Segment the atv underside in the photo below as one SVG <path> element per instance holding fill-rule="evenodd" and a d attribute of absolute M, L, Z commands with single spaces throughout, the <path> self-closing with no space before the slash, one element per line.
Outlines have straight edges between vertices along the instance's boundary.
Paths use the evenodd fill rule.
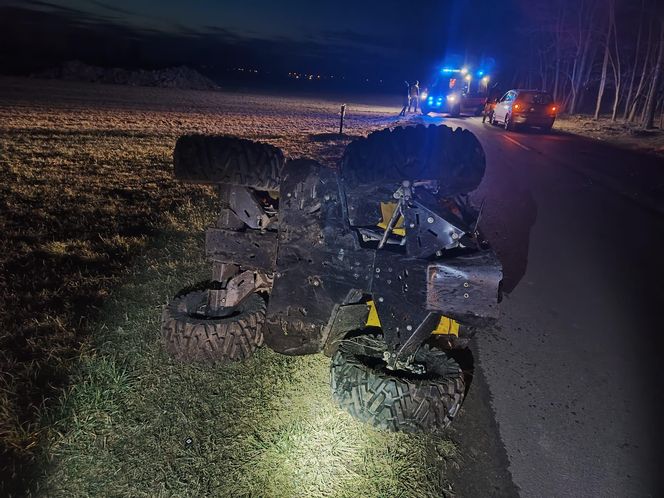
<path fill-rule="evenodd" d="M 185 136 L 179 139 L 174 154 L 175 174 L 184 181 L 216 184 L 219 196 L 219 217 L 206 234 L 206 252 L 213 265 L 212 279 L 182 291 L 163 309 L 162 330 L 167 350 L 178 360 L 215 362 L 247 359 L 263 343 L 278 352 L 293 355 L 323 352 L 332 357 L 331 380 L 334 399 L 354 416 L 383 429 L 441 431 L 449 424 L 461 405 L 465 393 L 464 373 L 453 357 L 453 349 L 465 346 L 472 333 L 496 317 L 501 265 L 478 231 L 479 212 L 471 206 L 466 195 L 480 183 L 486 166 L 482 148 L 472 133 L 443 126 L 416 127 L 379 131 L 348 145 L 337 171 L 307 159 L 287 160 L 276 147 L 231 137 Z"/>

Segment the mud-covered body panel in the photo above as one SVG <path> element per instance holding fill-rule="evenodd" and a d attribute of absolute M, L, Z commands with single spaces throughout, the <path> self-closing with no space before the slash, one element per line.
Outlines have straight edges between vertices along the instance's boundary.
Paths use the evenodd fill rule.
<path fill-rule="evenodd" d="M 374 252 L 360 248 L 355 234 L 346 227 L 339 195 L 338 176 L 335 171 L 308 160 L 291 161 L 283 174 L 280 190 L 280 213 L 276 272 L 268 309 L 267 320 L 266 343 L 275 350 L 286 354 L 304 354 L 322 351 L 326 337 L 326 327 L 337 304 L 343 304 L 353 289 L 369 290 Z"/>

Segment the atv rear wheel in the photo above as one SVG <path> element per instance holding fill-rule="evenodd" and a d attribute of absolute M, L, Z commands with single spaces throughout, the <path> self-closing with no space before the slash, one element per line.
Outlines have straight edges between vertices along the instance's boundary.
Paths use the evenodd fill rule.
<path fill-rule="evenodd" d="M 279 149 L 271 145 L 233 137 L 223 136 L 185 135 L 178 139 L 174 152 L 174 165 L 176 177 L 182 180 L 201 183 L 226 184 L 254 188 L 260 190 L 275 191 L 279 189 L 280 174 L 285 162 L 284 153 Z"/>
<path fill-rule="evenodd" d="M 419 375 L 409 372 L 388 370 L 382 360 L 374 357 L 368 357 L 352 352 L 353 348 L 350 348 L 343 342 L 333 357 L 331 367 L 331 382 L 334 400 L 344 409 L 357 419 L 376 427 L 393 431 L 439 433 L 448 427 L 457 413 L 464 397 L 465 387 L 462 371 L 458 364 L 443 351 L 424 344 L 416 359 L 427 367 L 427 374 Z"/>
<path fill-rule="evenodd" d="M 164 308 L 161 321 L 161 330 L 166 349 L 171 356 L 180 361 L 210 363 L 247 360 L 263 342 L 263 325 L 265 320 L 266 304 L 263 298 L 258 294 L 252 294 L 236 306 L 222 309 L 213 313 L 207 309 L 208 294 L 206 290 L 193 290 L 177 296 Z"/>
<path fill-rule="evenodd" d="M 481 145 L 476 137 L 470 131 L 459 128 L 455 130 L 447 126 L 427 126 L 419 125 L 412 127 L 398 127 L 392 130 L 387 129 L 371 133 L 368 137 L 355 140 L 347 146 L 343 156 L 341 170 L 346 191 L 346 197 L 352 196 L 352 191 L 365 192 L 365 186 L 377 184 L 385 185 L 395 181 L 400 185 L 403 180 L 437 180 L 440 184 L 439 196 L 469 192 L 476 189 L 482 180 L 485 169 L 485 156 Z"/>

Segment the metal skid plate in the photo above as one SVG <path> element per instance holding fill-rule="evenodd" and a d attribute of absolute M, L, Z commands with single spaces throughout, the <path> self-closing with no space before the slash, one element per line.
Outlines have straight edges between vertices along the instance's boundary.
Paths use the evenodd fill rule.
<path fill-rule="evenodd" d="M 325 343 L 324 352 L 327 356 L 332 356 L 346 333 L 363 328 L 367 322 L 370 311 L 370 306 L 365 303 L 358 303 L 338 306 L 333 313 L 328 328 L 328 336 Z"/>
<path fill-rule="evenodd" d="M 243 232 L 216 228 L 209 228 L 206 232 L 206 255 L 213 261 L 224 263 L 232 263 L 241 266 L 246 269 L 252 269 L 270 273 L 274 271 L 277 247 L 277 232 L 263 232 L 248 230 Z"/>
<path fill-rule="evenodd" d="M 266 344 L 276 351 L 287 354 L 303 354 L 322 351 L 328 323 L 336 305 L 343 304 L 353 289 L 369 290 L 374 252 L 359 247 L 355 235 L 346 227 L 342 214 L 337 175 L 335 171 L 310 160 L 296 160 L 288 163 L 282 176 L 280 204 L 279 239 L 277 258 L 277 268 L 267 314 Z"/>
<path fill-rule="evenodd" d="M 228 201 L 231 209 L 238 219 L 251 228 L 256 229 L 264 228 L 269 223 L 269 218 L 265 213 L 260 204 L 256 199 L 253 193 L 247 188 L 234 186 L 229 189 L 229 196 Z"/>
<path fill-rule="evenodd" d="M 404 206 L 403 210 L 405 219 L 407 252 L 409 256 L 423 258 L 430 257 L 438 251 L 457 247 L 461 238 L 464 234 L 464 230 L 460 227 L 461 223 L 453 224 L 418 202 L 413 202 Z M 454 219 L 450 214 L 449 218 Z"/>
<path fill-rule="evenodd" d="M 381 202 L 395 202 L 393 195 L 399 186 L 399 182 L 389 183 L 383 182 L 379 184 L 374 184 L 351 187 L 345 184 L 344 189 L 350 223 L 353 226 L 376 226 L 382 218 L 381 207 Z"/>
<path fill-rule="evenodd" d="M 489 250 L 467 256 L 462 256 L 429 265 L 427 269 L 427 291 L 426 306 L 428 310 L 438 312 L 457 320 L 464 321 L 480 318 L 498 318 L 498 288 L 502 275 L 502 267 L 493 251 Z"/>
<path fill-rule="evenodd" d="M 428 317 L 430 311 L 426 309 L 427 275 L 427 262 L 407 257 L 402 254 L 383 250 L 377 251 L 371 289 L 375 305 L 379 315 L 385 339 L 390 349 L 397 350 L 409 341 L 418 328 Z M 431 323 L 427 336 L 431 333 L 436 325 L 437 321 Z"/>

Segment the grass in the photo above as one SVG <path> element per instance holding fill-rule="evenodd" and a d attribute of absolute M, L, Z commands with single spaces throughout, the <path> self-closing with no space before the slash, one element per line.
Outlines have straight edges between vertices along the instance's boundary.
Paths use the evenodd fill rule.
<path fill-rule="evenodd" d="M 213 193 L 209 188 L 181 185 L 172 178 L 171 151 L 178 136 L 186 132 L 225 133 L 269 141 L 292 155 L 316 157 L 332 166 L 349 140 L 329 134 L 336 125 L 337 103 L 217 93 L 111 87 L 0 79 L 0 279 L 0 495 L 21 494 L 26 490 L 51 496 L 439 496 L 446 485 L 440 462 L 454 454 L 450 441 L 378 432 L 356 423 L 330 403 L 326 357 L 284 357 L 264 349 L 250 362 L 209 368 L 175 364 L 163 354 L 158 337 L 160 308 L 179 288 L 210 276 L 202 255 L 202 230 L 212 220 Z M 348 131 L 357 136 L 393 123 L 387 108 L 349 105 Z"/>
<path fill-rule="evenodd" d="M 197 257 L 187 259 L 185 255 L 202 254 L 201 233 L 193 233 L 188 236 L 163 239 L 161 247 L 143 259 L 143 267 L 102 312 L 104 319 L 95 331 L 95 344 L 81 360 L 79 372 L 50 423 L 48 455 L 51 462 L 37 491 L 56 496 L 309 496 L 440 496 L 443 482 L 442 459 L 453 456 L 454 446 L 444 439 L 376 431 L 354 420 L 332 403 L 329 388 L 329 359 L 321 355 L 294 357 L 283 356 L 264 348 L 249 362 L 211 367 L 175 364 L 164 354 L 158 339 L 160 307 L 155 305 L 184 284 L 206 277 L 204 262 Z M 162 255 L 168 246 L 168 258 Z"/>
<path fill-rule="evenodd" d="M 636 123 L 625 122 L 618 118 L 616 122 L 611 121 L 609 116 L 602 115 L 597 121 L 587 115 L 565 115 L 558 118 L 554 126 L 559 130 L 576 134 L 634 149 L 661 155 L 664 154 L 664 130 L 659 122 L 660 127 L 650 130 L 642 130 L 640 125 Z"/>

